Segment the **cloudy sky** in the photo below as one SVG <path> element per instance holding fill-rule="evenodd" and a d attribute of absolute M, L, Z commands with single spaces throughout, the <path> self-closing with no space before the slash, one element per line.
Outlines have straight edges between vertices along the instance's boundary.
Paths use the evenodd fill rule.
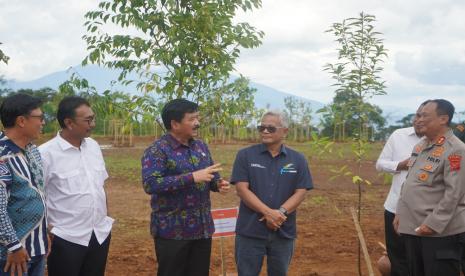
<path fill-rule="evenodd" d="M 390 105 L 414 110 L 419 103 L 426 99 L 442 97 L 451 100 L 460 112 L 465 110 L 465 1 L 449 0 L 418 0 L 414 1 L 396 0 L 385 1 L 371 0 L 362 1 L 333 0 L 263 0 L 262 8 L 251 13 L 238 15 L 238 21 L 247 21 L 265 32 L 264 44 L 258 49 L 244 51 L 236 67 L 238 71 L 254 81 L 286 92 L 327 103 L 332 100 L 333 94 L 328 73 L 321 71 L 324 64 L 335 61 L 337 44 L 331 34 L 323 32 L 334 22 L 339 22 L 348 17 L 355 17 L 362 11 L 377 16 L 376 27 L 383 35 L 389 54 L 382 77 L 386 80 L 388 96 L 376 96 L 373 102 L 383 106 Z M 11 57 L 8 67 L 0 63 L 0 73 L 9 79 L 32 80 L 53 72 L 62 70 L 79 63 L 85 55 L 85 45 L 81 39 L 84 32 L 83 23 L 83 14 L 97 5 L 97 0 L 62 1 L 54 0 L 24 0 L 20 1 L 0 0 L 0 35 L 1 49 Z"/>

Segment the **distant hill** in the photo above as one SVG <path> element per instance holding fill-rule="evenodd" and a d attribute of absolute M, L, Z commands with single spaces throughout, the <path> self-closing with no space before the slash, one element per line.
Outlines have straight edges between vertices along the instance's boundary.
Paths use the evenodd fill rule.
<path fill-rule="evenodd" d="M 37 79 L 30 81 L 22 81 L 8 80 L 6 86 L 14 90 L 23 89 L 38 89 L 46 87 L 57 89 L 59 85 L 69 78 L 74 71 L 82 77 L 87 79 L 91 85 L 95 87 L 98 91 L 103 91 L 112 86 L 111 82 L 117 79 L 118 75 L 118 71 L 100 67 L 95 65 L 89 65 L 84 67 L 80 66 L 76 66 L 69 69 L 49 74 Z M 292 96 L 310 103 L 314 112 L 323 107 L 324 103 L 297 96 L 262 84 L 250 81 L 250 86 L 257 89 L 255 96 L 255 105 L 259 108 L 265 108 L 268 106 L 274 109 L 284 109 L 284 97 Z M 383 113 L 389 124 L 393 124 L 408 114 L 416 111 L 390 106 L 381 106 Z M 119 90 L 131 93 L 135 93 L 136 89 L 134 85 L 130 86 L 122 86 L 117 84 L 113 86 L 113 90 Z M 320 114 L 315 114 L 314 119 L 314 123 L 319 123 Z M 137 75 L 133 74 L 128 77 L 137 80 Z"/>
<path fill-rule="evenodd" d="M 99 91 L 104 91 L 110 87 L 112 81 L 117 79 L 118 75 L 118 71 L 104 68 L 94 65 L 89 65 L 84 67 L 80 66 L 76 66 L 66 70 L 49 74 L 35 80 L 22 82 L 13 80 L 7 81 L 7 86 L 14 90 L 23 89 L 38 89 L 46 87 L 57 89 L 59 85 L 68 79 L 74 71 L 82 77 L 87 79 L 91 85 L 95 87 Z M 284 109 L 284 97 L 292 96 L 310 103 L 314 112 L 324 106 L 324 104 L 320 102 L 311 100 L 290 94 L 258 83 L 250 82 L 251 87 L 256 88 L 257 92 L 255 95 L 255 103 L 257 107 L 264 108 L 269 105 L 271 108 L 280 109 Z M 127 92 L 135 92 L 135 86 L 129 86 L 125 87 L 120 85 L 116 85 L 112 87 L 117 90 L 121 90 Z M 129 78 L 137 79 L 137 75 L 134 74 L 129 76 Z"/>

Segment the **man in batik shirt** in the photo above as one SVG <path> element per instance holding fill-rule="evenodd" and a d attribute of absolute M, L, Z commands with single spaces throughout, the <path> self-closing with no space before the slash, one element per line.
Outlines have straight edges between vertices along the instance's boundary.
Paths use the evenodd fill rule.
<path fill-rule="evenodd" d="M 209 272 L 211 248 L 211 238 L 214 231 L 214 225 L 210 211 L 211 207 L 210 191 L 225 192 L 229 191 L 229 182 L 221 179 L 218 173 L 221 169 L 220 164 L 214 164 L 207 145 L 199 140 L 193 138 L 197 136 L 200 124 L 199 119 L 198 105 L 185 99 L 176 99 L 167 103 L 162 110 L 162 117 L 164 125 L 168 132 L 146 149 L 142 158 L 142 179 L 145 192 L 151 195 L 151 232 L 155 241 L 155 251 L 158 263 L 158 276 L 182 276 L 186 275 L 199 276 L 208 276 Z"/>
<path fill-rule="evenodd" d="M 15 94 L 6 98 L 0 106 L 0 117 L 4 129 L 0 134 L 0 276 L 9 275 L 19 275 L 40 276 L 44 275 L 46 254 L 48 253 L 49 242 L 47 236 L 47 226 L 45 214 L 44 189 L 42 163 L 39 152 L 32 142 L 39 137 L 44 124 L 44 115 L 40 107 L 42 103 L 40 99 L 24 94 Z"/>

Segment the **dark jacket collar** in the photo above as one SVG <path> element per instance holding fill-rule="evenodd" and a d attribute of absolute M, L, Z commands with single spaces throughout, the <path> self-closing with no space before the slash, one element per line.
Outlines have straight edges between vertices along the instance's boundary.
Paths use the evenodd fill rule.
<path fill-rule="evenodd" d="M 270 152 L 268 150 L 268 149 L 265 144 L 263 144 L 263 143 L 259 145 L 259 149 L 260 153 Z M 281 146 L 279 155 L 283 154 L 286 155 L 287 155 L 287 150 L 285 145 L 283 143 Z"/>

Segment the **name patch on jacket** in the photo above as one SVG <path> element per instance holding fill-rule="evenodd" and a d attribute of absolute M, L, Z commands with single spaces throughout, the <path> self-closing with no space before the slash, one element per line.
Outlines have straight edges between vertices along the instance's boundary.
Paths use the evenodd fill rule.
<path fill-rule="evenodd" d="M 431 157 L 433 156 L 429 156 L 428 155 L 427 160 L 434 163 L 440 163 L 441 160 L 437 158 Z"/>

